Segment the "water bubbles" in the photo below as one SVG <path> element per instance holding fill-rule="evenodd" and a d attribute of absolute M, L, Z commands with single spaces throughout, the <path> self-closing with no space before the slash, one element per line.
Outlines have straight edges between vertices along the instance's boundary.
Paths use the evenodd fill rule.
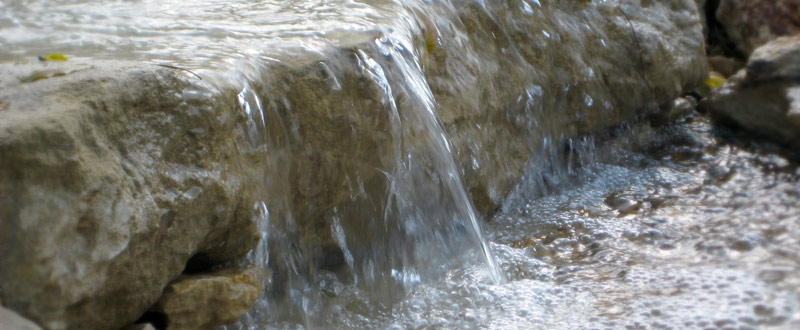
<path fill-rule="evenodd" d="M 585 103 L 587 107 L 591 107 L 594 103 L 594 99 L 589 95 L 585 95 L 584 102 Z"/>
<path fill-rule="evenodd" d="M 533 13 L 534 13 L 532 8 L 525 0 L 521 0 L 521 10 L 524 14 L 529 15 L 533 15 Z"/>

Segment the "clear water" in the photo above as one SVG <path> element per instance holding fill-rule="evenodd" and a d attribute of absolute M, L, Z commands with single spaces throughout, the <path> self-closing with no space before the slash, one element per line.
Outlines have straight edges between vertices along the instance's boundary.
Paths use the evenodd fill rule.
<path fill-rule="evenodd" d="M 516 192 L 505 201 L 504 209 L 490 220 L 486 232 L 506 282 L 492 283 L 483 265 L 469 262 L 455 264 L 439 281 L 417 285 L 409 294 L 388 307 L 376 305 L 366 290 L 342 282 L 332 273 L 319 274 L 316 279 L 322 292 L 321 323 L 311 327 L 394 329 L 461 329 L 466 328 L 531 329 L 797 329 L 800 322 L 800 166 L 776 152 L 767 144 L 744 145 L 730 141 L 728 133 L 716 131 L 706 119 L 699 118 L 667 128 L 654 129 L 643 127 L 625 129 L 621 136 L 585 143 L 604 147 L 574 149 L 592 153 L 593 160 L 569 173 L 532 165 Z M 304 328 L 296 323 L 277 321 L 265 326 L 271 328 Z M 551 178 L 549 184 L 542 184 L 542 177 Z"/>
<path fill-rule="evenodd" d="M 240 67 L 246 62 L 270 60 L 281 52 L 318 51 L 332 43 L 359 41 L 360 32 L 374 31 L 379 22 L 390 20 L 396 13 L 397 5 L 390 1 L 370 1 L 369 5 L 355 1 L 258 1 L 248 0 L 226 1 L 139 0 L 99 1 L 63 0 L 49 1 L 7 0 L 0 3 L 0 62 L 33 62 L 39 54 L 62 53 L 71 58 L 150 61 L 178 65 L 189 69 L 226 71 Z"/>
<path fill-rule="evenodd" d="M 439 90 L 459 91 L 469 102 L 481 75 L 470 75 L 471 64 L 499 71 L 499 62 L 481 57 L 480 45 L 471 47 L 451 12 L 461 2 L 368 1 L 102 1 L 11 1 L 0 2 L 0 63 L 34 62 L 38 54 L 63 53 L 75 61 L 103 59 L 158 62 L 191 69 L 210 81 L 209 90 L 186 90 L 185 97 L 213 97 L 215 89 L 235 88 L 240 109 L 250 119 L 240 132 L 249 145 L 241 150 L 262 161 L 264 170 L 251 178 L 264 184 L 264 199 L 253 207 L 264 238 L 248 260 L 273 272 L 270 288 L 240 323 L 227 328 L 378 328 L 397 329 L 460 328 L 539 329 L 650 328 L 800 328 L 800 191 L 798 165 L 761 146 L 747 149 L 720 139 L 702 118 L 667 129 L 631 128 L 605 136 L 565 141 L 557 123 L 567 120 L 561 109 L 571 87 L 589 112 L 595 105 L 613 109 L 607 90 L 583 56 L 587 48 L 598 51 L 607 41 L 557 39 L 576 31 L 592 30 L 578 14 L 577 2 L 513 1 L 515 13 L 560 23 L 554 31 L 542 31 L 541 47 L 566 47 L 561 54 L 583 64 L 580 81 L 562 86 L 562 94 L 532 82 L 518 100 L 524 110 L 513 121 L 539 135 L 530 139 L 538 153 L 529 160 L 523 181 L 505 201 L 501 211 L 484 224 L 472 207 L 440 113 L 424 70 L 451 70 L 453 86 L 437 82 Z M 305 142 L 278 110 L 301 111 L 280 102 L 283 91 L 264 82 L 271 64 L 293 65 L 303 57 L 325 57 L 330 46 L 354 49 L 357 71 L 382 96 L 376 111 L 390 116 L 385 128 L 391 148 L 377 169 L 385 177 L 372 192 L 362 180 L 372 168 L 349 176 L 351 204 L 325 213 L 345 264 L 336 271 L 314 266 L 309 250 L 299 248 L 297 219 L 286 189 L 295 146 Z M 438 35 L 448 33 L 450 45 L 463 44 L 464 68 L 424 68 L 414 35 L 430 37 L 434 48 L 439 46 Z M 334 57 L 325 62 L 332 76 L 328 87 L 335 92 L 349 62 Z M 510 61 L 536 76 L 535 65 L 516 58 Z M 477 158 L 494 154 L 475 145 Z M 563 155 L 562 143 L 569 144 L 571 151 Z M 587 2 L 586 7 L 616 1 Z M 364 241 L 364 232 L 377 239 Z"/>

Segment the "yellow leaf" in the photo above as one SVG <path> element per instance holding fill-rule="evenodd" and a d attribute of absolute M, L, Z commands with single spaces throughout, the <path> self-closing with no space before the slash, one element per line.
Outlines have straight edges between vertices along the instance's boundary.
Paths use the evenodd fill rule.
<path fill-rule="evenodd" d="M 51 54 L 44 56 L 40 56 L 39 59 L 45 61 L 68 61 L 68 58 L 62 54 L 58 53 L 53 53 L 55 54 Z"/>
<path fill-rule="evenodd" d="M 720 86 L 726 82 L 726 78 L 719 73 L 713 71 L 709 73 L 709 77 L 702 86 L 698 87 L 695 91 L 699 95 L 704 98 L 710 96 L 711 92 L 712 92 Z"/>
<path fill-rule="evenodd" d="M 708 85 L 714 89 L 718 88 L 720 86 L 724 83 L 726 82 L 726 78 L 719 73 L 713 71 L 709 73 L 709 77 L 705 82 L 706 85 Z"/>

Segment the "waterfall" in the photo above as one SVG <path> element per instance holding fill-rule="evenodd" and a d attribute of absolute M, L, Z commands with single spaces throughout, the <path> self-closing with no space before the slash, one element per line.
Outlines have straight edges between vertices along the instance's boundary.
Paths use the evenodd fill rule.
<path fill-rule="evenodd" d="M 290 205 L 291 191 L 285 181 L 292 169 L 289 162 L 273 160 L 293 158 L 298 150 L 291 147 L 293 143 L 302 144 L 304 137 L 279 114 L 292 111 L 291 103 L 284 98 L 275 99 L 269 85 L 243 87 L 238 95 L 241 110 L 249 117 L 241 129 L 255 158 L 265 157 L 262 181 L 265 193 L 264 200 L 256 205 L 258 226 L 264 234 L 259 246 L 249 255 L 249 261 L 270 271 L 274 279 L 267 294 L 258 302 L 244 324 L 270 321 L 279 316 L 293 318 L 313 328 L 320 308 L 320 282 L 330 276 L 368 291 L 374 300 L 389 307 L 399 298 L 409 293 L 419 282 L 436 280 L 457 261 L 466 257 L 477 258 L 486 265 L 487 280 L 499 283 L 503 280 L 481 228 L 482 223 L 463 184 L 448 136 L 439 119 L 436 101 L 429 87 L 413 43 L 411 27 L 406 26 L 384 33 L 372 43 L 326 56 L 337 60 L 317 63 L 323 75 L 313 76 L 333 95 L 342 90 L 342 81 L 356 76 L 360 83 L 368 84 L 380 99 L 369 108 L 361 108 L 362 115 L 386 120 L 377 129 L 384 129 L 391 149 L 381 151 L 378 166 L 357 169 L 352 175 L 346 175 L 349 202 L 324 212 L 330 223 L 330 232 L 338 251 L 315 254 L 315 247 L 304 241 Z M 346 142 L 359 143 L 358 129 L 354 128 Z M 344 260 L 328 261 L 319 258 L 338 259 Z"/>

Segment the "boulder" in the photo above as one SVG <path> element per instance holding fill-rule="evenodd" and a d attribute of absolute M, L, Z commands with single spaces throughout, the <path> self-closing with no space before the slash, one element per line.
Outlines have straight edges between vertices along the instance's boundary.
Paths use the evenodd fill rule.
<path fill-rule="evenodd" d="M 180 275 L 190 257 L 198 254 L 220 263 L 252 250 L 259 237 L 254 221 L 251 183 L 239 174 L 240 158 L 232 132 L 241 115 L 222 97 L 195 97 L 202 93 L 213 93 L 202 81 L 160 66 L 130 63 L 94 62 L 87 64 L 74 63 L 3 66 L 0 119 L 0 291 L 0 299 L 7 305 L 49 329 L 109 329 L 131 323 L 158 299 L 166 283 Z M 26 84 L 16 79 L 44 69 L 64 73 Z"/>
<path fill-rule="evenodd" d="M 730 79 L 710 96 L 706 106 L 712 114 L 719 118 L 733 122 L 760 135 L 772 138 L 781 143 L 800 147 L 800 55 L 800 36 L 778 38 L 755 50 L 750 58 L 746 67 Z"/>
<path fill-rule="evenodd" d="M 214 329 L 221 325 L 232 323 L 247 312 L 250 306 L 264 291 L 265 277 L 262 269 L 255 267 L 248 268 L 235 268 L 225 269 L 208 274 L 182 276 L 166 288 L 163 295 L 155 306 L 154 311 L 166 315 L 168 330 L 189 330 Z"/>
<path fill-rule="evenodd" d="M 717 20 L 724 26 L 727 33 L 737 47 L 745 56 L 749 56 L 756 48 L 780 36 L 788 36 L 800 33 L 800 2 L 793 0 L 720 0 L 716 15 Z"/>

